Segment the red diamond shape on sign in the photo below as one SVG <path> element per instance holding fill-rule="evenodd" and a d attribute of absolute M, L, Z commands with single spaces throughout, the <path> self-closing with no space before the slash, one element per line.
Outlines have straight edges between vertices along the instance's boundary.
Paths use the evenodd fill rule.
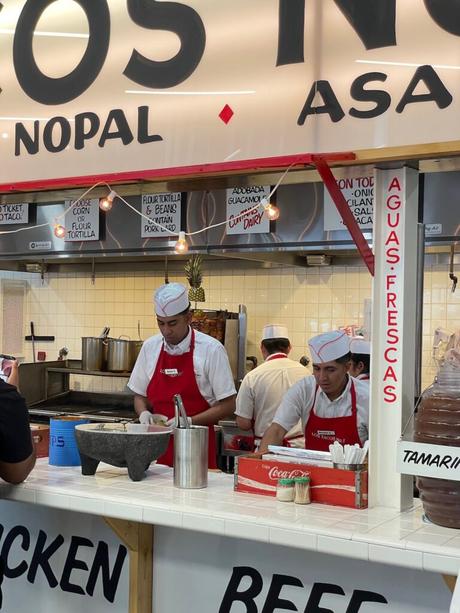
<path fill-rule="evenodd" d="M 234 112 L 228 104 L 226 104 L 219 114 L 220 119 L 226 124 L 230 123 L 229 122 L 232 118 L 234 114 Z"/>

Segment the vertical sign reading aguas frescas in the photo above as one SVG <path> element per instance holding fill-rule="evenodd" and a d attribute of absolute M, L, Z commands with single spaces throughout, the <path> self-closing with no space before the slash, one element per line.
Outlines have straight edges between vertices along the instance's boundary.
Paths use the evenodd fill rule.
<path fill-rule="evenodd" d="M 88 199 L 86 200 L 80 200 L 76 205 L 74 201 L 66 201 L 66 212 L 64 225 L 66 230 L 65 237 L 65 242 L 81 242 L 99 240 L 99 199 Z"/>
<path fill-rule="evenodd" d="M 264 197 L 268 202 L 270 191 L 270 186 L 252 186 L 248 187 L 238 187 L 226 189 L 227 235 L 244 234 L 265 233 L 270 232 L 270 221 L 264 213 L 264 208 L 262 205 L 258 206 Z"/>
<path fill-rule="evenodd" d="M 401 253 L 401 232 L 404 197 L 404 176 L 402 170 L 397 170 L 390 174 L 384 189 L 383 197 L 385 222 L 382 227 L 384 234 L 384 272 L 383 276 L 385 333 L 383 348 L 383 358 L 384 362 L 383 375 L 383 399 L 386 404 L 392 405 L 397 402 L 401 383 L 400 378 L 400 313 L 403 289 L 403 267 Z"/>
<path fill-rule="evenodd" d="M 144 238 L 163 236 L 170 233 L 178 235 L 181 228 L 181 192 L 165 193 L 146 194 L 142 196 L 142 213 L 145 217 L 141 217 L 141 237 Z"/>

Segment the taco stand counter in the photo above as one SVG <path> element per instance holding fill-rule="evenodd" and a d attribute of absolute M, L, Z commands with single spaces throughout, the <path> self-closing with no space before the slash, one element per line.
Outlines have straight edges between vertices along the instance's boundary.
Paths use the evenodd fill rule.
<path fill-rule="evenodd" d="M 53 531 L 64 534 L 70 521 L 74 534 L 88 519 L 100 521 L 103 529 L 102 517 L 129 550 L 129 606 L 118 609 L 90 606 L 92 611 L 166 612 L 173 597 L 177 613 L 188 611 L 262 611 L 264 597 L 259 585 L 259 608 L 248 608 L 241 602 L 232 605 L 229 590 L 237 570 L 260 562 L 274 564 L 283 575 L 274 574 L 267 598 L 272 597 L 274 577 L 289 575 L 289 556 L 302 558 L 293 567 L 298 578 L 286 580 L 289 585 L 302 585 L 299 578 L 311 577 L 308 573 L 331 573 L 335 563 L 341 569 L 333 581 L 335 598 L 332 612 L 358 611 L 356 602 L 347 609 L 345 594 L 352 590 L 344 577 L 357 565 L 351 576 L 368 595 L 370 588 L 383 595 L 390 585 L 405 585 L 404 607 L 393 594 L 384 601 L 390 604 L 363 604 L 363 611 L 448 611 L 451 593 L 441 576 L 452 586 L 460 568 L 460 532 L 424 522 L 421 506 L 416 500 L 414 510 L 403 512 L 391 508 L 353 509 L 316 504 L 304 506 L 280 502 L 270 497 L 233 492 L 232 476 L 211 471 L 208 488 L 200 490 L 179 490 L 172 485 L 172 469 L 153 463 L 142 482 L 131 482 L 125 470 L 101 464 L 95 476 L 82 476 L 80 467 L 49 467 L 47 458 L 41 458 L 25 483 L 14 487 L 2 482 L 0 489 L 5 517 L 27 526 L 31 533 L 42 531 L 39 514 L 45 512 L 53 519 Z M 219 579 L 212 576 L 220 564 L 221 575 L 232 578 L 226 587 L 224 582 L 219 592 L 219 602 L 202 603 L 192 588 L 186 604 L 180 605 L 181 585 L 187 592 L 187 581 L 198 582 L 202 593 L 218 589 Z M 10 538 L 7 552 L 16 564 L 28 547 L 12 529 L 8 536 L 4 525 L 3 538 Z M 6 603 L 27 606 L 27 601 L 15 602 L 9 591 L 10 581 L 5 579 L 2 585 L 5 610 L 11 610 Z M 83 563 L 75 549 L 69 572 L 75 580 Z M 282 609 L 282 600 L 270 610 L 303 610 L 308 594 L 301 603 Z M 54 591 L 48 589 L 47 611 L 59 610 L 51 606 Z M 166 589 L 168 601 L 161 589 L 167 582 L 168 571 L 173 585 Z M 330 604 L 325 594 L 316 601 L 316 606 Z M 246 598 L 237 594 L 249 588 L 241 586 L 234 594 L 235 601 Z M 285 584 L 282 598 L 295 598 Z M 237 567 L 238 550 L 246 565 Z M 78 597 L 80 608 L 88 596 L 84 594 Z M 314 584 L 310 597 L 314 599 L 314 590 L 325 582 Z M 170 562 L 163 560 L 165 552 L 171 557 Z M 310 605 L 305 611 L 321 610 Z M 265 573 L 254 569 L 251 576 Z M 67 610 L 74 611 L 68 599 Z M 336 584 L 343 580 L 343 589 Z"/>

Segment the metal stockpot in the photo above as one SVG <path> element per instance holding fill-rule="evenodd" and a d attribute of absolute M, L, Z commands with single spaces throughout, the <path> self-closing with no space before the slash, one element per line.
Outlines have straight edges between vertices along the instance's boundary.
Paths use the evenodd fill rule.
<path fill-rule="evenodd" d="M 134 368 L 134 365 L 136 361 L 140 351 L 143 344 L 143 340 L 132 340 L 134 341 L 130 341 L 131 345 L 132 355 L 132 365 Z"/>
<path fill-rule="evenodd" d="M 82 337 L 82 369 L 88 371 L 101 371 L 104 367 L 104 344 L 107 341 L 103 338 L 97 337 Z"/>
<path fill-rule="evenodd" d="M 134 363 L 133 357 L 134 355 L 132 340 L 121 338 L 119 338 L 111 338 L 107 339 L 108 344 L 107 355 L 107 370 L 113 372 L 122 372 L 131 371 Z"/>

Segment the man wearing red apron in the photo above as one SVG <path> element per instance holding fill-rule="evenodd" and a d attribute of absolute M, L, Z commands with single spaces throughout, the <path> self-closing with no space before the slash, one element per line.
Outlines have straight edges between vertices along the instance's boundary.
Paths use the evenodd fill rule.
<path fill-rule="evenodd" d="M 214 427 L 219 420 L 228 418 L 234 414 L 236 392 L 230 367 L 225 349 L 216 339 L 192 329 L 190 325 L 191 317 L 187 288 L 178 282 L 162 285 L 156 292 L 154 298 L 156 316 L 160 334 L 151 337 L 144 342 L 128 384 L 129 388 L 135 393 L 134 403 L 135 409 L 141 423 L 154 423 L 153 413 L 164 417 L 169 425 L 174 423 L 174 409 L 173 398 L 176 393 L 181 395 L 189 421 L 195 425 L 205 425 L 209 427 L 209 468 L 216 468 L 216 458 L 217 454 Z M 167 451 L 157 462 L 173 466 L 173 439 L 172 437 Z"/>
<path fill-rule="evenodd" d="M 313 375 L 306 377 L 291 387 L 285 395 L 276 413 L 272 424 L 265 434 L 259 450 L 264 453 L 267 449 L 269 444 L 280 445 L 286 433 L 300 418 L 305 429 L 305 447 L 312 450 L 329 451 L 329 445 L 336 440 L 343 444 L 363 444 L 368 437 L 368 421 L 369 387 L 366 383 L 353 378 L 348 373 L 350 363 L 349 338 L 344 331 L 337 330 L 310 338 L 309 347 L 313 364 Z"/>
<path fill-rule="evenodd" d="M 361 337 L 353 337 L 350 342 L 351 362 L 351 366 L 349 372 L 351 376 L 363 381 L 370 381 L 370 350 L 371 352 L 370 342 Z"/>
<path fill-rule="evenodd" d="M 288 356 L 291 350 L 288 330 L 286 326 L 278 324 L 268 324 L 263 328 L 260 349 L 265 361 L 245 376 L 239 389 L 236 401 L 236 418 L 238 427 L 243 430 L 253 430 L 255 438 L 255 447 L 258 448 L 263 435 L 272 422 L 275 413 L 284 395 L 292 385 L 309 374 L 308 370 L 298 362 L 291 360 Z M 304 447 L 304 436 L 300 420 L 286 435 L 284 445 L 289 446 Z"/>

